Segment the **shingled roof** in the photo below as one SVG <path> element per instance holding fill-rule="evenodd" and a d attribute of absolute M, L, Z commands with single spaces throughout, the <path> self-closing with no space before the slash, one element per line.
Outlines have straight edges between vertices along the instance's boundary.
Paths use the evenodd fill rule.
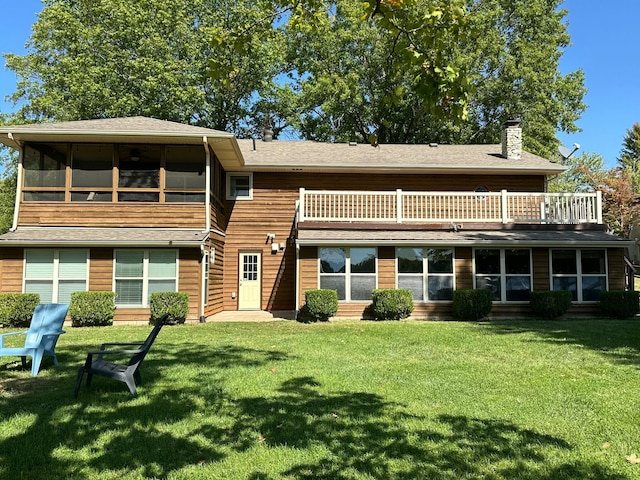
<path fill-rule="evenodd" d="M 245 162 L 245 169 L 253 171 L 341 171 L 345 172 L 374 171 L 396 173 L 463 173 L 541 174 L 545 175 L 558 174 L 564 171 L 565 167 L 528 152 L 522 152 L 521 160 L 510 160 L 503 157 L 501 145 L 435 145 L 381 144 L 376 147 L 366 144 L 328 143 L 305 141 L 282 141 L 278 140 L 269 142 L 246 140 L 237 140 Z"/>
<path fill-rule="evenodd" d="M 206 140 L 226 169 L 235 169 L 241 166 L 241 157 L 234 135 L 228 132 L 174 122 L 139 116 L 129 117 L 18 125 L 0 127 L 0 143 L 18 149 L 21 142 L 90 142 L 135 143 L 194 144 L 202 144 Z"/>

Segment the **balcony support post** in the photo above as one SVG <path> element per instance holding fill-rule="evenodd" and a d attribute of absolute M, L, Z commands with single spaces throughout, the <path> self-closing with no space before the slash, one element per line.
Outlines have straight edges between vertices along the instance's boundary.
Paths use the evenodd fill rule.
<path fill-rule="evenodd" d="M 298 218 L 298 222 L 303 222 L 305 219 L 305 189 L 300 187 L 299 192 L 299 205 Z"/>
<path fill-rule="evenodd" d="M 596 208 L 597 220 L 597 224 L 601 224 L 603 223 L 602 210 L 602 193 L 599 189 L 596 192 Z"/>
<path fill-rule="evenodd" d="M 402 223 L 403 202 L 403 198 L 402 191 L 401 189 L 396 189 L 396 223 Z"/>
<path fill-rule="evenodd" d="M 508 200 L 507 190 L 502 188 L 501 193 L 501 213 L 502 223 L 505 224 L 509 223 Z"/>

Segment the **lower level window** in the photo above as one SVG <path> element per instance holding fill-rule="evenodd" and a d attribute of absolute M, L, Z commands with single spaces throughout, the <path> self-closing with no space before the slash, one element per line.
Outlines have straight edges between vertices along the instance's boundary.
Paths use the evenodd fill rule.
<path fill-rule="evenodd" d="M 556 290 L 567 290 L 571 292 L 573 301 L 582 302 L 598 301 L 600 292 L 607 289 L 606 256 L 605 250 L 551 250 L 551 289 Z"/>
<path fill-rule="evenodd" d="M 371 291 L 376 288 L 377 279 L 376 272 L 376 249 L 372 247 L 355 247 L 351 248 L 342 247 L 320 248 L 320 288 L 337 290 L 339 300 L 348 301 L 371 300 Z"/>
<path fill-rule="evenodd" d="M 177 252 L 173 250 L 116 250 L 115 255 L 115 282 L 116 304 L 122 306 L 148 306 L 149 294 L 156 292 L 177 291 Z"/>
<path fill-rule="evenodd" d="M 398 288 L 408 289 L 412 292 L 414 301 L 447 301 L 452 300 L 454 287 L 453 250 L 449 249 L 403 247 L 397 249 L 397 280 Z"/>
<path fill-rule="evenodd" d="M 476 249 L 474 253 L 475 263 L 475 288 L 484 288 L 491 291 L 493 301 L 529 301 L 532 282 L 531 273 L 531 254 L 529 249 Z"/>
<path fill-rule="evenodd" d="M 30 249 L 25 251 L 24 288 L 24 293 L 39 293 L 41 303 L 60 303 L 69 304 L 72 292 L 87 291 L 88 265 L 88 255 L 86 250 L 62 249 Z"/>

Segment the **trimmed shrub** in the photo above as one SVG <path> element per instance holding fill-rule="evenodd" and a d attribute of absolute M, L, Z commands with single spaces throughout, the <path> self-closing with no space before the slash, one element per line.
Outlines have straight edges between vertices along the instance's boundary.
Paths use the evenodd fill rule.
<path fill-rule="evenodd" d="M 73 327 L 102 326 L 109 326 L 113 324 L 113 320 L 115 307 L 115 292 L 107 291 L 88 291 L 84 292 L 72 292 L 69 310 L 69 314 Z"/>
<path fill-rule="evenodd" d="M 491 291 L 484 289 L 461 289 L 453 292 L 453 302 L 452 306 L 454 316 L 460 320 L 478 320 L 485 317 L 491 312 L 492 306 L 492 296 Z"/>
<path fill-rule="evenodd" d="M 328 321 L 330 317 L 334 316 L 338 309 L 338 298 L 336 290 L 328 289 L 311 289 L 305 291 L 305 304 L 300 312 L 301 320 L 306 321 Z"/>
<path fill-rule="evenodd" d="M 40 296 L 36 293 L 9 293 L 5 294 L 0 294 L 0 325 L 4 327 L 10 327 L 23 328 L 29 326 L 32 318 L 35 307 L 40 303 Z"/>
<path fill-rule="evenodd" d="M 166 324 L 184 324 L 186 320 L 189 310 L 188 304 L 189 302 L 189 295 L 184 292 L 156 292 L 149 295 L 150 315 L 150 323 L 155 324 L 164 314 L 169 314 Z"/>
<path fill-rule="evenodd" d="M 400 320 L 410 316 L 414 309 L 413 299 L 411 291 L 407 289 L 376 289 L 372 291 L 372 308 L 375 320 Z"/>
<path fill-rule="evenodd" d="M 600 309 L 602 313 L 608 316 L 622 319 L 632 317 L 639 313 L 640 307 L 639 301 L 640 297 L 640 292 L 636 291 L 624 291 L 618 290 L 616 291 L 602 291 L 600 295 Z"/>
<path fill-rule="evenodd" d="M 564 290 L 553 291 L 547 290 L 535 291 L 530 292 L 530 306 L 533 313 L 538 317 L 549 319 L 554 319 L 566 313 L 571 306 L 572 300 L 572 296 L 570 291 Z"/>

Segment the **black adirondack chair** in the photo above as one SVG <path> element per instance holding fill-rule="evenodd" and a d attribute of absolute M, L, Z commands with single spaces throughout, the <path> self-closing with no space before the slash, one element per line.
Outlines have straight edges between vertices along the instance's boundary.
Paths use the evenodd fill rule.
<path fill-rule="evenodd" d="M 124 382 L 133 396 L 137 396 L 136 383 L 141 383 L 140 366 L 168 317 L 168 313 L 159 319 L 144 342 L 120 343 L 105 343 L 101 345 L 100 350 L 89 351 L 84 365 L 79 368 L 74 394 L 77 398 L 84 374 L 87 373 L 86 387 L 89 387 L 94 374 L 119 381 Z M 118 363 L 105 360 L 105 357 L 130 356 L 128 362 Z M 138 347 L 136 348 L 122 349 L 122 347 Z M 116 349 L 111 347 L 121 347 Z"/>

